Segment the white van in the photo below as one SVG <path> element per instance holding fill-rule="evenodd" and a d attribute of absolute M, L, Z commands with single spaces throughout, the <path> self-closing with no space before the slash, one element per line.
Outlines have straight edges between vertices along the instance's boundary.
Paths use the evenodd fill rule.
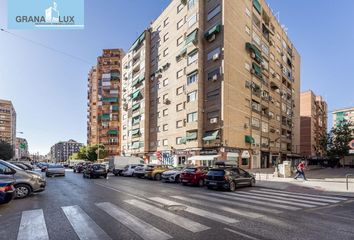
<path fill-rule="evenodd" d="M 131 157 L 121 156 L 117 156 L 109 160 L 109 169 L 115 176 L 122 175 L 122 173 L 125 167 L 130 164 L 134 164 L 136 165 L 140 164 L 144 164 L 144 160 L 142 158 L 138 157 L 134 157 L 130 156 Z"/>

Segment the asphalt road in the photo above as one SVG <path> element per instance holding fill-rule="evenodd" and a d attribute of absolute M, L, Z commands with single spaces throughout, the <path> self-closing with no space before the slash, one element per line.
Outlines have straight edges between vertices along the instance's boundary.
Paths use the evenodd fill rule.
<path fill-rule="evenodd" d="M 49 178 L 47 188 L 44 192 L 33 195 L 27 199 L 17 200 L 8 205 L 0 205 L 0 239 L 23 239 L 27 240 L 36 239 L 55 239 L 59 240 L 84 239 L 140 239 L 153 240 L 176 239 L 224 239 L 243 239 L 247 240 L 274 239 L 322 239 L 354 239 L 354 203 L 353 199 L 304 193 L 296 194 L 290 192 L 259 188 L 242 188 L 233 193 L 202 188 L 165 183 L 141 179 L 111 176 L 107 179 L 84 179 L 81 174 L 67 173 L 65 177 Z"/>

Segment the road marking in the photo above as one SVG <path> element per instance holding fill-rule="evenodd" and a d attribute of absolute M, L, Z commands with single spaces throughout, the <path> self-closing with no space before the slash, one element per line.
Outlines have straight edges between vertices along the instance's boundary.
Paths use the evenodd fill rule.
<path fill-rule="evenodd" d="M 258 218 L 265 217 L 265 215 L 260 214 L 247 211 L 238 210 L 233 208 L 223 206 L 219 206 L 209 205 L 209 207 L 228 212 L 238 215 L 250 218 Z M 196 204 L 205 206 L 206 204 L 205 202 L 198 200 L 184 197 L 178 196 L 170 196 L 173 198 Z"/>
<path fill-rule="evenodd" d="M 291 205 L 296 206 L 309 208 L 314 207 L 316 207 L 316 205 L 312 205 L 303 203 L 297 203 L 284 200 L 271 199 L 266 197 L 261 197 L 248 195 L 244 195 L 239 193 L 223 193 L 232 196 L 237 196 L 243 198 L 248 198 L 246 199 L 252 198 L 250 199 L 265 200 L 271 202 L 287 204 L 287 205 Z"/>
<path fill-rule="evenodd" d="M 165 220 L 181 227 L 190 231 L 194 233 L 199 232 L 206 230 L 210 228 L 197 222 L 192 221 L 186 218 L 170 212 L 148 204 L 144 202 L 138 200 L 132 199 L 134 200 L 128 200 L 124 201 L 126 202 L 150 213 Z"/>
<path fill-rule="evenodd" d="M 249 192 L 238 192 L 238 194 L 247 195 L 256 196 L 265 197 L 273 199 L 286 200 L 290 200 L 292 202 L 303 203 L 313 205 L 323 206 L 327 206 L 328 204 L 329 203 L 317 202 L 307 200 L 295 199 L 290 196 L 289 197 L 275 196 L 271 195 L 271 196 L 264 194 Z"/>
<path fill-rule="evenodd" d="M 302 208 L 291 206 L 285 205 L 273 203 L 261 201 L 251 199 L 247 199 L 235 196 L 236 195 L 232 196 L 222 194 L 210 193 L 204 193 L 207 195 L 214 196 L 219 198 L 223 198 L 233 200 L 244 201 L 250 203 L 258 204 L 278 208 L 290 210 L 299 210 Z"/>
<path fill-rule="evenodd" d="M 166 233 L 143 221 L 121 208 L 118 207 L 108 202 L 104 202 L 102 203 L 96 203 L 95 205 L 105 212 L 118 221 L 133 232 L 140 236 L 143 240 L 165 240 L 173 238 Z"/>
<path fill-rule="evenodd" d="M 200 209 L 184 205 L 180 203 L 172 201 L 158 197 L 151 197 L 153 198 L 149 198 L 149 199 L 163 204 L 169 206 L 173 206 L 177 205 L 181 206 L 185 206 L 187 208 L 183 211 L 190 213 L 206 218 L 222 223 L 226 224 L 230 224 L 239 222 L 238 220 L 231 218 L 218 214 L 207 211 Z"/>
<path fill-rule="evenodd" d="M 223 228 L 228 231 L 236 234 L 247 238 L 250 239 L 255 240 L 259 240 L 259 239 L 243 233 L 237 231 L 232 229 L 227 228 Z"/>
<path fill-rule="evenodd" d="M 37 210 L 23 211 L 22 214 L 20 226 L 17 238 L 17 240 L 48 240 L 49 238 L 43 213 L 43 209 L 39 209 Z"/>
<path fill-rule="evenodd" d="M 336 203 L 340 202 L 338 200 L 322 199 L 318 197 L 314 197 L 298 196 L 290 194 L 282 193 L 269 192 L 261 190 L 251 190 L 251 192 L 255 192 L 260 193 L 267 195 L 276 196 L 282 196 L 291 197 L 293 199 L 299 199 L 314 200 L 322 202 L 331 203 Z"/>
<path fill-rule="evenodd" d="M 260 189 L 264 191 L 273 192 L 286 193 L 290 195 L 301 196 L 305 196 L 314 197 L 316 198 L 321 197 L 323 199 L 327 199 L 338 200 L 342 201 L 347 200 L 347 198 L 339 197 L 329 196 L 325 195 L 321 195 L 307 194 L 303 193 L 291 192 L 279 190 L 275 190 L 271 189 L 262 188 Z"/>
<path fill-rule="evenodd" d="M 80 207 L 75 205 L 76 206 L 66 206 L 62 207 L 62 209 L 70 223 L 80 240 L 96 240 L 94 239 L 110 240 L 111 238 L 92 220 Z"/>
<path fill-rule="evenodd" d="M 252 205 L 238 202 L 232 202 L 228 200 L 220 199 L 213 197 L 203 196 L 205 195 L 192 194 L 194 195 L 189 195 L 197 198 L 202 199 L 213 202 L 218 203 L 227 204 L 232 205 L 238 207 L 242 207 L 256 210 L 261 211 L 277 214 L 282 213 L 282 211 L 274 209 L 271 209 L 259 206 Z"/>

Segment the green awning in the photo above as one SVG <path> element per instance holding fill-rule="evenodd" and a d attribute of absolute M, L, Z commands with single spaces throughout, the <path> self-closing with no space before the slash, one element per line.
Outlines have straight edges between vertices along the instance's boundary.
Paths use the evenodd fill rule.
<path fill-rule="evenodd" d="M 203 139 L 204 141 L 208 141 L 215 140 L 219 137 L 219 130 L 215 130 L 217 131 L 211 131 L 205 132 Z"/>
<path fill-rule="evenodd" d="M 132 120 L 132 125 L 136 125 L 136 124 L 140 123 L 141 118 L 140 114 L 139 116 L 133 117 Z"/>
<path fill-rule="evenodd" d="M 119 78 L 120 77 L 120 73 L 118 72 L 111 72 L 111 78 Z"/>
<path fill-rule="evenodd" d="M 115 106 L 117 105 L 111 107 L 112 111 L 118 111 L 119 110 L 119 106 Z"/>
<path fill-rule="evenodd" d="M 132 107 L 132 111 L 138 110 L 140 107 L 140 103 L 136 103 L 138 104 L 134 104 Z"/>
<path fill-rule="evenodd" d="M 114 102 L 118 102 L 118 98 L 112 97 L 103 97 L 102 100 L 102 102 L 110 102 L 110 103 Z"/>
<path fill-rule="evenodd" d="M 108 131 L 107 134 L 110 135 L 117 135 L 118 134 L 118 130 L 114 129 L 112 129 Z"/>
<path fill-rule="evenodd" d="M 246 135 L 245 138 L 245 142 L 248 143 L 252 143 L 250 144 L 255 143 L 255 141 L 253 137 L 248 135 Z"/>
<path fill-rule="evenodd" d="M 255 9 L 256 9 L 259 14 L 261 14 L 262 10 L 262 8 L 260 2 L 257 0 L 253 0 L 253 5 Z"/>
<path fill-rule="evenodd" d="M 132 149 L 136 149 L 140 148 L 140 142 L 133 142 L 131 148 Z"/>
<path fill-rule="evenodd" d="M 131 131 L 131 135 L 133 136 L 140 135 L 140 129 L 138 128 L 139 129 L 134 129 Z"/>
<path fill-rule="evenodd" d="M 133 44 L 130 50 L 134 50 L 144 41 L 145 37 L 145 31 L 144 31 Z"/>
<path fill-rule="evenodd" d="M 100 120 L 110 120 L 110 114 L 102 114 L 100 118 L 102 119 Z"/>
<path fill-rule="evenodd" d="M 184 48 L 176 57 L 177 60 L 183 57 L 187 52 L 187 48 Z"/>
<path fill-rule="evenodd" d="M 145 79 L 144 75 L 142 75 L 140 76 L 133 81 L 132 84 L 133 87 L 137 85 L 139 83 L 140 83 L 145 80 Z"/>
<path fill-rule="evenodd" d="M 138 90 L 133 93 L 132 94 L 132 100 L 134 100 L 138 98 L 140 95 L 141 97 L 141 93 L 140 90 Z"/>
<path fill-rule="evenodd" d="M 211 36 L 215 34 L 220 33 L 221 29 L 221 25 L 219 24 L 216 25 L 211 28 L 206 32 L 205 32 L 204 36 L 206 40 L 209 40 Z"/>
<path fill-rule="evenodd" d="M 261 52 L 254 44 L 247 42 L 245 46 L 247 50 L 254 53 L 256 57 L 255 56 L 255 60 L 259 63 L 263 62 L 262 61 L 262 57 Z"/>
<path fill-rule="evenodd" d="M 262 70 L 260 66 L 255 63 L 252 63 L 252 68 L 255 72 L 255 74 L 258 78 L 262 79 Z"/>
<path fill-rule="evenodd" d="M 193 140 L 197 139 L 197 132 L 187 132 L 186 136 L 186 140 Z"/>
<path fill-rule="evenodd" d="M 183 144 L 185 144 L 187 140 L 188 139 L 184 136 L 185 137 L 181 137 L 180 143 Z"/>
<path fill-rule="evenodd" d="M 187 45 L 188 44 L 192 42 L 195 42 L 197 39 L 197 34 L 198 30 L 196 30 L 194 31 L 187 36 L 185 44 Z"/>

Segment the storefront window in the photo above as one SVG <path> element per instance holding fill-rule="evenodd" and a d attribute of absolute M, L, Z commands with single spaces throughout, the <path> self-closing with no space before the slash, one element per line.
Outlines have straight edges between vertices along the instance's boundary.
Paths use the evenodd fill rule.
<path fill-rule="evenodd" d="M 249 165 L 249 159 L 247 158 L 242 158 L 242 165 Z"/>

